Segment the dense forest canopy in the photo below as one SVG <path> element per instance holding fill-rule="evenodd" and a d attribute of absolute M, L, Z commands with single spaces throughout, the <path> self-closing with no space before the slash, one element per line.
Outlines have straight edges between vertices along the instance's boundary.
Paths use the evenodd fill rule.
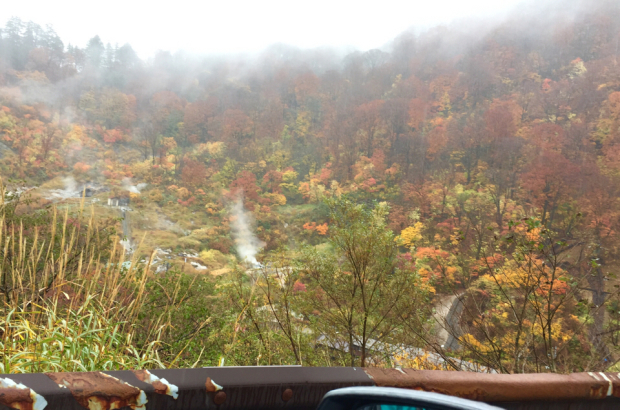
<path fill-rule="evenodd" d="M 0 170 L 4 180 L 20 180 L 34 198 L 28 210 L 54 204 L 71 209 L 71 198 L 93 186 L 95 219 L 119 217 L 108 199 L 129 198 L 116 228 L 137 257 L 152 262 L 144 311 L 131 310 L 131 319 L 147 317 L 162 289 L 170 302 L 167 323 L 172 326 L 174 314 L 184 318 L 184 340 L 164 331 L 158 355 L 174 358 L 156 365 L 174 365 L 182 351 L 185 364 L 215 365 L 224 356 L 236 364 L 277 363 L 384 365 L 397 356 L 378 358 L 389 346 L 416 346 L 441 357 L 438 367 L 461 369 L 460 359 L 498 372 L 604 370 L 620 360 L 620 300 L 617 270 L 620 259 L 620 7 L 615 1 L 552 3 L 544 8 L 526 9 L 502 21 L 450 25 L 421 32 L 405 32 L 384 48 L 346 54 L 327 48 L 304 50 L 278 43 L 253 56 L 198 56 L 162 51 L 143 62 L 129 44 L 111 46 L 95 35 L 84 48 L 64 43 L 52 28 L 11 18 L 0 31 Z M 147 324 L 136 348 L 150 349 L 155 325 Z M 405 349 L 398 358 L 410 366 L 431 366 L 426 362 Z M 344 350 L 343 357 L 309 353 L 318 340 L 333 351 Z M 439 318 L 443 302 L 460 312 L 454 320 Z M 198 298 L 211 297 L 220 314 L 202 305 Z M 182 283 L 188 293 L 186 305 L 175 300 Z M 335 308 L 351 298 L 361 302 L 347 307 L 347 315 Z M 16 299 L 2 279 L 5 302 Z M 356 294 L 373 282 L 371 296 Z M 362 347 L 357 356 L 342 344 Z"/>

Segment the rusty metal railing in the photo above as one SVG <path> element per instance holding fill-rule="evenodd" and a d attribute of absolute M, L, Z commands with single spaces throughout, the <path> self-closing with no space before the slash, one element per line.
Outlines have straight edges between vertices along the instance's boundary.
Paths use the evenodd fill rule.
<path fill-rule="evenodd" d="M 387 386 L 436 392 L 490 403 L 509 409 L 620 409 L 620 376 L 614 373 L 534 374 L 509 375 L 438 371 L 417 371 L 408 369 L 286 367 L 221 367 L 215 368 L 66 373 L 24 374 L 0 375 L 0 407 L 24 410 L 80 409 L 107 410 L 125 408 L 138 409 L 270 409 L 277 408 L 300 409 L 315 409 L 325 393 L 336 388 L 352 386 Z"/>

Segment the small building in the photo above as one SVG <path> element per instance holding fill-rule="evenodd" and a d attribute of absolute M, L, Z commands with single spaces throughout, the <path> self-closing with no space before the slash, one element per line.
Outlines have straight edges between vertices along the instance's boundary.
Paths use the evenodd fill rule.
<path fill-rule="evenodd" d="M 128 197 L 111 197 L 109 198 L 108 199 L 108 206 L 115 207 L 124 206 L 128 206 L 130 202 L 130 198 Z"/>
<path fill-rule="evenodd" d="M 95 182 L 90 181 L 81 185 L 78 189 L 77 196 L 82 197 L 82 196 L 87 197 L 92 197 L 101 192 L 109 190 Z"/>

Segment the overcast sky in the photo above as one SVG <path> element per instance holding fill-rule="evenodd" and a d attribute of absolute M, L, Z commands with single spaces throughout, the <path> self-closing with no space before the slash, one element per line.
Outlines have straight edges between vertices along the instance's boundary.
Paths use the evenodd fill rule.
<path fill-rule="evenodd" d="M 31 20 L 43 26 L 51 24 L 64 42 L 82 46 L 94 35 L 99 35 L 104 43 L 119 44 L 130 43 L 143 59 L 150 57 L 158 50 L 184 50 L 194 53 L 234 53 L 259 51 L 274 43 L 280 42 L 304 48 L 323 46 L 350 46 L 363 50 L 382 46 L 407 29 L 413 26 L 422 28 L 449 23 L 456 19 L 496 16 L 513 9 L 521 0 L 333 0 L 315 0 L 311 1 L 289 0 L 153 0 L 146 1 L 126 0 L 71 1 L 67 0 L 5 0 L 0 8 L 0 24 L 4 25 L 10 17 L 15 16 L 25 20 Z"/>

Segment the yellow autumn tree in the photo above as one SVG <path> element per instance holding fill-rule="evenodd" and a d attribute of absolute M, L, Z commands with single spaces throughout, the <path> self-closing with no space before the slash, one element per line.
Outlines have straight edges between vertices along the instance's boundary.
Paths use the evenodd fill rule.
<path fill-rule="evenodd" d="M 400 235 L 396 239 L 401 245 L 409 248 L 414 246 L 418 242 L 422 239 L 422 230 L 424 227 L 423 223 L 417 221 L 412 227 L 408 227 L 402 230 Z"/>
<path fill-rule="evenodd" d="M 580 300 L 579 288 L 584 286 L 577 277 L 573 277 L 561 267 L 567 255 L 563 249 L 566 245 L 554 237 L 554 233 L 542 225 L 539 220 L 531 218 L 511 226 L 508 234 L 489 247 L 497 252 L 504 249 L 505 254 L 497 253 L 483 257 L 484 273 L 467 292 L 459 296 L 463 314 L 458 322 L 445 327 L 458 341 L 463 357 L 503 373 L 541 372 L 564 372 L 568 369 L 603 370 L 605 353 L 583 335 L 585 329 L 593 314 Z"/>

